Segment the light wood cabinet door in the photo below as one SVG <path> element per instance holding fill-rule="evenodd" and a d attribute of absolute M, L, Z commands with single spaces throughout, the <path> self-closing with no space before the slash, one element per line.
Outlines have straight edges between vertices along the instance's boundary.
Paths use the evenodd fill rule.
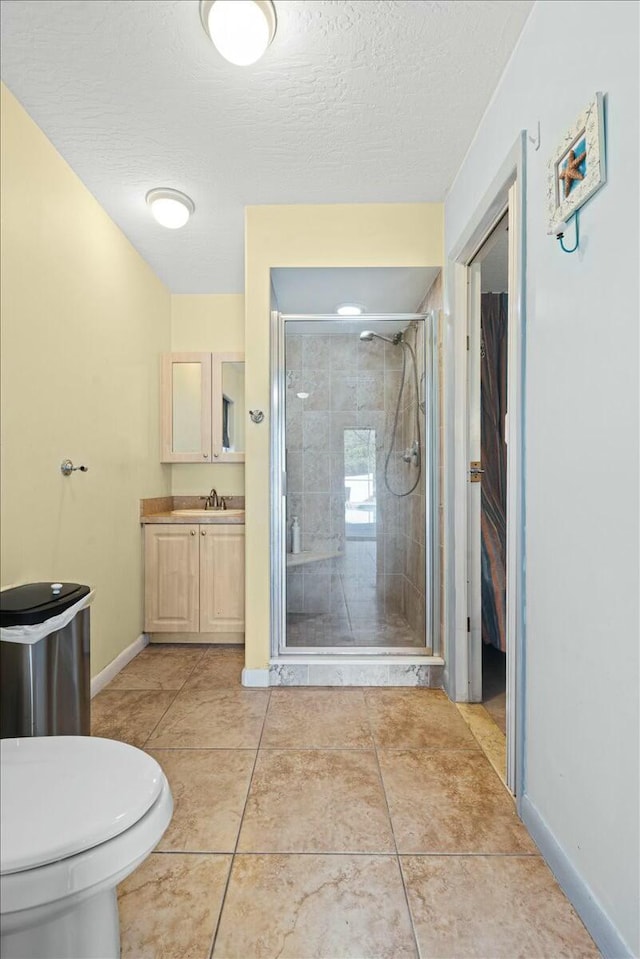
<path fill-rule="evenodd" d="M 199 554 L 200 544 L 199 527 L 195 525 L 148 524 L 144 527 L 145 547 L 145 632 L 197 632 L 200 628 L 199 601 Z"/>
<path fill-rule="evenodd" d="M 245 577 L 245 548 L 244 525 L 201 525 L 199 538 L 200 542 L 200 632 L 244 633 Z"/>
<path fill-rule="evenodd" d="M 211 413 L 212 391 L 212 355 L 208 353 L 172 353 L 163 355 L 161 371 L 161 422 L 162 462 L 178 463 L 212 462 L 212 426 Z"/>

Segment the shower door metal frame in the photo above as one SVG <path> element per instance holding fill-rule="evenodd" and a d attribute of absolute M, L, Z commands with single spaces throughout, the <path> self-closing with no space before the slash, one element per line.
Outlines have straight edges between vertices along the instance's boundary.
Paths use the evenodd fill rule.
<path fill-rule="evenodd" d="M 424 658 L 425 663 L 434 657 L 440 662 L 441 650 L 433 647 L 439 637 L 439 585 L 435 583 L 435 560 L 439 550 L 437 523 L 438 512 L 437 427 L 439 411 L 438 383 L 437 328 L 440 319 L 437 311 L 415 314 L 371 314 L 350 318 L 339 317 L 335 314 L 283 314 L 273 310 L 271 314 L 271 501 L 271 657 L 294 656 L 411 656 Z M 420 647 L 346 646 L 322 647 L 287 647 L 286 642 L 286 499 L 287 494 L 285 401 L 286 393 L 285 322 L 344 322 L 346 330 L 351 323 L 365 321 L 369 324 L 380 322 L 424 323 L 424 366 L 431 388 L 429 397 L 431 416 L 425 415 L 425 435 L 422 454 L 426 480 L 425 499 L 425 629 L 424 645 Z M 431 641 L 432 654 L 427 653 L 427 639 Z M 427 350 L 427 334 L 431 342 L 430 355 Z M 427 356 L 431 364 L 427 370 Z"/>

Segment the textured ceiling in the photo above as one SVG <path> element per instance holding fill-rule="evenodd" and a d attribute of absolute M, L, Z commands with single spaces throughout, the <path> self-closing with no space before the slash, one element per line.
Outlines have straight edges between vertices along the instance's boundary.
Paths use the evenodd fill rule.
<path fill-rule="evenodd" d="M 174 292 L 240 292 L 243 288 L 243 207 L 249 204 L 441 201 L 457 170 L 531 8 L 533 0 L 276 0 L 279 26 L 273 43 L 262 60 L 250 68 L 233 67 L 219 56 L 201 28 L 197 0 L 3 0 L 2 5 L 2 79 L 151 266 Z M 183 190 L 195 200 L 196 214 L 182 231 L 165 231 L 150 218 L 143 200 L 147 190 L 165 185 Z"/>

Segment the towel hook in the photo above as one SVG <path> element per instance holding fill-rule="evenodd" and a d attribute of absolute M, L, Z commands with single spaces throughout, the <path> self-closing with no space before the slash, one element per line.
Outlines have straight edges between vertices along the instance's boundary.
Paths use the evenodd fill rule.
<path fill-rule="evenodd" d="M 69 459 L 65 459 L 62 463 L 60 467 L 61 471 L 64 476 L 69 476 L 72 472 L 76 471 L 87 472 L 89 467 L 82 465 L 74 468 L 73 462 Z"/>

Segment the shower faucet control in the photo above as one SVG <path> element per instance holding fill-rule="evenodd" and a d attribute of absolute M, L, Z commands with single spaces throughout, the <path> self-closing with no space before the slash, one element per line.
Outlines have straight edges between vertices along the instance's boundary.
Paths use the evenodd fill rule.
<path fill-rule="evenodd" d="M 420 449 L 418 441 L 415 439 L 411 447 L 404 450 L 402 454 L 402 458 L 405 463 L 412 463 L 417 467 L 420 463 Z"/>

